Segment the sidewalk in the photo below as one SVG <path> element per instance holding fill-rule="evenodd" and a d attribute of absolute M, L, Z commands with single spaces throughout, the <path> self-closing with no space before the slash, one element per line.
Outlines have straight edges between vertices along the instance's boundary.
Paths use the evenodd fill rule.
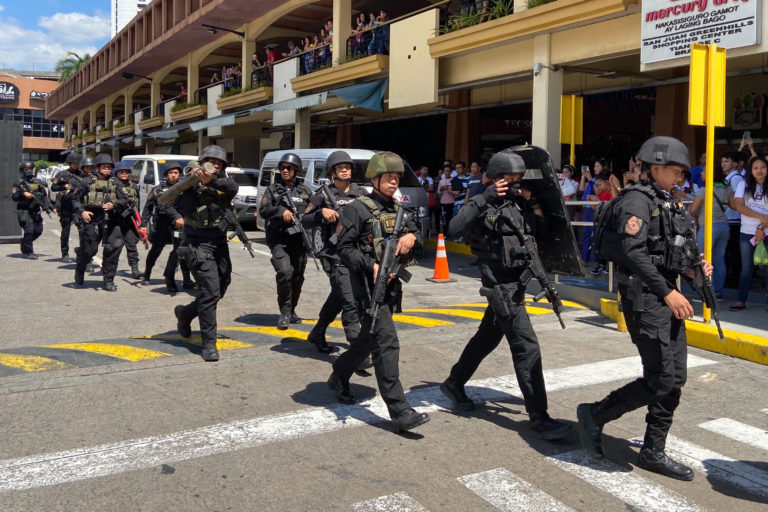
<path fill-rule="evenodd" d="M 736 289 L 725 289 L 725 299 L 718 303 L 718 315 L 726 339 L 720 340 L 713 319 L 709 325 L 703 323 L 702 314 L 702 301 L 696 292 L 688 285 L 683 285 L 683 292 L 691 302 L 696 313 L 694 319 L 686 321 L 688 344 L 703 349 L 768 365 L 768 314 L 765 303 L 765 292 L 761 289 L 752 289 L 746 310 L 730 311 L 728 307 L 736 301 Z M 562 298 L 580 303 L 600 312 L 616 322 L 618 318 L 617 289 L 614 285 L 612 293 L 608 292 L 608 275 L 592 275 L 587 267 L 585 277 L 579 278 L 558 276 L 556 286 Z M 451 272 L 463 272 L 473 268 L 470 263 L 474 260 L 468 245 L 446 240 L 446 249 L 449 254 L 449 267 Z M 425 244 L 426 249 L 435 249 L 436 239 L 430 239 Z M 428 252 L 422 261 L 425 266 L 430 266 L 429 258 L 434 256 Z"/>

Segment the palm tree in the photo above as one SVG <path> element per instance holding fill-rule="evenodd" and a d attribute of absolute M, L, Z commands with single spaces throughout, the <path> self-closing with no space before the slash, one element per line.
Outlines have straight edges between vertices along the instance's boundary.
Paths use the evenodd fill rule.
<path fill-rule="evenodd" d="M 86 62 L 90 59 L 90 54 L 85 54 L 82 58 L 76 53 L 68 50 L 66 57 L 61 59 L 56 63 L 55 70 L 60 73 L 60 82 L 64 82 L 78 71 L 82 66 Z"/>

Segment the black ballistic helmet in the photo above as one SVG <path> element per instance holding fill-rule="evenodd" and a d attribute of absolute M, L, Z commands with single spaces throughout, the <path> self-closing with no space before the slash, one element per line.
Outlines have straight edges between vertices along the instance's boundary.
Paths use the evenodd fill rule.
<path fill-rule="evenodd" d="M 105 153 L 99 153 L 94 160 L 95 166 L 99 166 L 103 164 L 107 164 L 113 167 L 114 167 L 114 163 L 112 158 L 109 154 Z"/>
<path fill-rule="evenodd" d="M 67 155 L 66 160 L 65 160 L 67 164 L 75 163 L 80 164 L 82 159 L 81 155 L 75 152 L 71 152 Z"/>
<path fill-rule="evenodd" d="M 170 170 L 177 169 L 181 174 L 182 170 L 182 166 L 176 161 L 167 161 L 163 166 L 163 173 L 166 177 Z"/>
<path fill-rule="evenodd" d="M 80 162 L 80 166 L 82 167 L 89 166 L 95 166 L 94 159 L 89 156 L 84 156 Z"/>
<path fill-rule="evenodd" d="M 302 162 L 299 156 L 294 153 L 285 153 L 281 158 L 279 164 L 286 163 L 296 166 L 298 170 L 302 170 Z"/>
<path fill-rule="evenodd" d="M 485 174 L 490 180 L 508 174 L 524 174 L 527 170 L 523 159 L 511 149 L 506 149 L 495 154 L 490 159 Z"/>
<path fill-rule="evenodd" d="M 125 161 L 120 161 L 113 168 L 115 175 L 119 172 L 123 170 L 129 171 L 130 173 L 132 167 L 130 163 Z"/>
<path fill-rule="evenodd" d="M 329 173 L 334 170 L 334 166 L 343 163 L 348 163 L 351 165 L 355 165 L 352 159 L 347 152 L 343 151 L 335 151 L 329 155 L 326 162 L 326 167 Z"/>
<path fill-rule="evenodd" d="M 688 148 L 682 142 L 675 138 L 666 136 L 655 136 L 644 142 L 638 151 L 637 155 L 640 160 L 646 164 L 669 165 L 678 165 L 688 169 L 690 168 L 690 160 Z"/>
<path fill-rule="evenodd" d="M 225 169 L 229 163 L 227 159 L 227 155 L 226 151 L 223 147 L 216 145 L 209 145 L 204 148 L 199 156 L 198 160 L 202 163 L 205 158 L 211 158 L 221 160 L 224 164 Z"/>
<path fill-rule="evenodd" d="M 30 161 L 21 161 L 19 165 L 19 170 L 20 172 L 24 172 L 25 170 L 30 168 L 34 170 L 34 164 Z"/>

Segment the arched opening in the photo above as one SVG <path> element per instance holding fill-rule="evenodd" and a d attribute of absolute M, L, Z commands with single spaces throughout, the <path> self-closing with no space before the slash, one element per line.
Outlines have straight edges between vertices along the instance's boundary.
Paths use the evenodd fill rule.
<path fill-rule="evenodd" d="M 126 124 L 125 111 L 125 95 L 121 95 L 114 99 L 111 105 L 112 115 L 112 121 L 111 123 L 113 126 L 118 123 L 121 124 Z"/>
<path fill-rule="evenodd" d="M 196 92 L 194 102 L 199 104 L 206 103 L 206 89 L 210 86 L 222 83 L 226 90 L 243 87 L 242 74 L 242 42 L 236 41 L 218 47 L 202 60 L 199 66 L 199 85 L 194 88 Z"/>

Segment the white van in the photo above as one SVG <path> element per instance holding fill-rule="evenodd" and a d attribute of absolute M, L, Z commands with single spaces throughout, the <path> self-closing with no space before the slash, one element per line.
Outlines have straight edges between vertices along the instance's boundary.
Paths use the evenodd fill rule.
<path fill-rule="evenodd" d="M 256 222 L 257 216 L 259 194 L 258 187 L 258 180 L 259 170 L 251 168 L 226 167 L 226 174 L 236 182 L 239 187 L 238 192 L 233 201 L 233 206 L 240 222 Z"/>
<path fill-rule="evenodd" d="M 291 152 L 296 154 L 302 159 L 302 169 L 297 177 L 299 182 L 303 181 L 310 189 L 314 190 L 319 187 L 323 180 L 328 181 L 329 177 L 325 164 L 328 157 L 332 152 L 340 150 L 347 152 L 355 163 L 352 176 L 352 182 L 363 185 L 370 192 L 371 188 L 368 181 L 365 177 L 365 172 L 369 161 L 376 151 L 363 149 L 322 149 L 302 149 L 273 151 L 266 154 L 262 163 L 258 181 L 259 197 L 263 194 L 264 190 L 278 178 L 280 174 L 277 168 L 280 158 L 286 153 Z M 408 163 L 404 162 L 406 168 L 395 197 L 408 207 L 416 209 L 422 226 L 422 233 L 426 238 L 429 228 L 428 205 L 426 192 L 419 182 L 414 172 Z M 257 223 L 258 229 L 264 229 L 264 219 L 258 217 Z"/>
<path fill-rule="evenodd" d="M 164 177 L 164 164 L 169 161 L 174 161 L 181 165 L 182 169 L 186 166 L 189 161 L 197 160 L 197 155 L 152 154 L 146 155 L 127 155 L 123 157 L 121 161 L 130 163 L 132 175 L 131 180 L 139 186 L 140 192 L 140 204 L 142 209 L 146 203 L 146 199 L 149 192 L 154 186 L 158 185 Z"/>

